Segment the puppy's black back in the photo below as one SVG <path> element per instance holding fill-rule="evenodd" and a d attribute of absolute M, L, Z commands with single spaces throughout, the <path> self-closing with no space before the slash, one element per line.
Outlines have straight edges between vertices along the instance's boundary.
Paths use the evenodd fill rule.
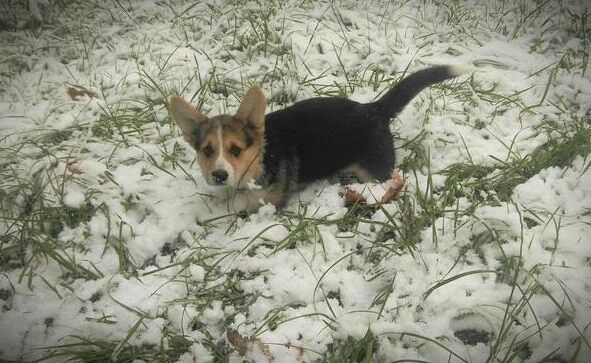
<path fill-rule="evenodd" d="M 315 98 L 300 102 L 286 109 L 268 114 L 266 118 L 266 142 L 265 155 L 291 159 L 298 164 L 298 182 L 308 182 L 330 176 L 353 163 L 374 144 L 379 141 L 375 136 L 386 135 L 391 140 L 387 124 L 382 118 L 378 117 L 365 105 L 343 98 Z"/>
<path fill-rule="evenodd" d="M 415 73 L 404 79 L 391 89 L 379 100 L 373 103 L 363 104 L 343 98 L 315 98 L 299 102 L 285 109 L 267 114 L 265 118 L 265 135 L 266 143 L 264 157 L 265 172 L 270 174 L 277 173 L 278 169 L 286 167 L 285 163 L 289 163 L 289 168 L 294 171 L 297 181 L 304 183 L 328 177 L 349 166 L 353 166 L 361 170 L 371 178 L 383 181 L 389 177 L 395 163 L 393 141 L 389 128 L 389 120 L 401 111 L 407 103 L 423 89 L 430 85 L 458 75 L 458 70 L 447 66 L 441 66 L 426 69 Z"/>

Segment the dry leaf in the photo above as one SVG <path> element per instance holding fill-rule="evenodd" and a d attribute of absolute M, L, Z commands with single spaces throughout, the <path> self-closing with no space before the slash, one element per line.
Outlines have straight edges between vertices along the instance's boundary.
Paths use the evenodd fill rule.
<path fill-rule="evenodd" d="M 274 356 L 271 353 L 269 349 L 268 345 L 262 342 L 257 338 L 254 338 L 254 340 L 257 344 L 259 348 L 262 352 L 269 362 L 271 362 L 274 360 Z"/>
<path fill-rule="evenodd" d="M 83 172 L 79 167 L 78 163 L 73 161 L 72 162 L 68 162 L 66 165 L 66 169 L 72 174 L 75 175 L 79 175 L 83 174 Z"/>
<path fill-rule="evenodd" d="M 98 173 L 99 180 L 99 184 L 102 185 L 109 181 L 108 177 L 105 174 L 101 173 L 99 175 Z"/>
<path fill-rule="evenodd" d="M 227 332 L 227 337 L 229 341 L 236 349 L 241 356 L 242 356 L 246 353 L 248 340 L 241 336 L 237 331 L 232 329 L 228 329 Z"/>
<path fill-rule="evenodd" d="M 76 86 L 72 85 L 67 88 L 67 93 L 70 98 L 75 101 L 77 101 L 86 96 L 90 97 L 91 98 L 95 97 L 97 95 L 95 93 L 81 86 Z"/>
<path fill-rule="evenodd" d="M 259 348 L 268 361 L 271 362 L 275 359 L 271 353 L 267 344 L 264 343 L 259 339 L 255 337 L 246 338 L 239 334 L 236 330 L 228 329 L 227 334 L 228 341 L 231 343 L 241 356 L 245 355 L 248 348 L 249 343 L 256 343 Z"/>
<path fill-rule="evenodd" d="M 303 348 L 301 347 L 293 347 L 298 350 L 298 356 L 297 354 L 298 360 L 302 360 L 305 352 Z"/>
<path fill-rule="evenodd" d="M 399 171 L 394 171 L 391 176 L 390 185 L 380 200 L 380 203 L 388 203 L 392 201 L 405 186 L 405 181 L 403 177 L 397 172 Z M 344 194 L 345 202 L 345 206 L 350 206 L 356 204 L 363 204 L 367 203 L 366 198 L 360 193 L 345 186 Z"/>
<path fill-rule="evenodd" d="M 322 45 L 321 43 L 317 43 L 316 48 L 319 54 L 324 54 L 324 50 Z"/>
<path fill-rule="evenodd" d="M 364 204 L 366 203 L 366 199 L 362 196 L 362 194 L 354 190 L 350 189 L 347 187 L 345 187 L 345 191 L 344 195 L 345 199 L 345 204 L 346 206 L 350 206 L 356 204 Z"/>
<path fill-rule="evenodd" d="M 404 179 L 397 171 L 393 171 L 391 178 L 391 185 L 381 199 L 381 203 L 387 203 L 393 200 L 404 187 L 406 185 Z"/>

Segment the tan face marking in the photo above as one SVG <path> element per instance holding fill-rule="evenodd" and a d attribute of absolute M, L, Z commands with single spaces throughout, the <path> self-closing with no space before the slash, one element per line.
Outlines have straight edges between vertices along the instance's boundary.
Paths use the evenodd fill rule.
<path fill-rule="evenodd" d="M 169 99 L 171 115 L 180 128 L 186 141 L 192 145 L 197 151 L 197 159 L 207 183 L 214 185 L 225 185 L 237 187 L 247 183 L 252 179 L 258 179 L 263 173 L 262 157 L 264 146 L 264 115 L 266 104 L 264 94 L 259 87 L 253 86 L 246 93 L 243 100 L 234 117 L 227 115 L 218 115 L 209 119 L 180 97 L 173 96 Z"/>
<path fill-rule="evenodd" d="M 237 121 L 226 124 L 225 130 L 221 125 L 213 129 L 205 136 L 201 145 L 194 145 L 198 153 L 197 159 L 203 174 L 208 183 L 214 185 L 225 185 L 236 187 L 246 184 L 249 180 L 259 178 L 262 173 L 262 159 L 263 135 L 256 132 L 252 132 L 251 141 L 250 145 L 247 144 L 245 133 L 242 129 L 242 124 Z M 216 183 L 216 175 L 219 175 L 220 171 L 225 171 L 227 174 L 227 178 L 224 183 Z"/>
<path fill-rule="evenodd" d="M 242 133 L 231 129 L 225 132 L 223 137 L 224 151 L 224 157 L 233 168 L 235 178 L 232 185 L 236 186 L 244 184 L 253 179 L 257 179 L 261 176 L 262 172 L 263 135 L 255 131 L 252 134 L 252 143 L 248 146 L 246 138 Z M 238 122 L 235 126 L 242 126 Z"/>
<path fill-rule="evenodd" d="M 203 142 L 199 145 L 193 145 L 197 152 L 197 160 L 201 168 L 202 173 L 208 184 L 215 184 L 213 181 L 211 172 L 215 169 L 215 165 L 220 153 L 220 140 L 217 136 L 215 132 L 211 132 L 203 138 Z"/>

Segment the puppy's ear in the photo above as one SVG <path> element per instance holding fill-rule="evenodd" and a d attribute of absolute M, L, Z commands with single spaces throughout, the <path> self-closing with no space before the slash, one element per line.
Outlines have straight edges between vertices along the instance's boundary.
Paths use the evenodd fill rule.
<path fill-rule="evenodd" d="M 261 89 L 257 86 L 252 86 L 246 93 L 242 102 L 235 116 L 235 118 L 253 127 L 258 130 L 264 130 L 264 123 L 266 103 L 265 97 Z"/>
<path fill-rule="evenodd" d="M 191 144 L 193 141 L 193 133 L 199 126 L 207 121 L 206 117 L 190 104 L 180 97 L 174 96 L 169 97 L 170 112 L 173 118 L 181 130 L 185 140 Z"/>

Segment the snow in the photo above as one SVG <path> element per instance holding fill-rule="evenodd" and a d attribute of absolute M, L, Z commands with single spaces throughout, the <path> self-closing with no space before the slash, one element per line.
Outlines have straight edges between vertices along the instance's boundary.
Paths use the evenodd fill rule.
<path fill-rule="evenodd" d="M 350 337 L 360 341 L 370 330 L 376 338 L 374 360 L 486 361 L 500 335 L 507 334 L 496 357 L 512 354 L 511 339 L 527 339 L 528 363 L 548 357 L 569 360 L 580 343 L 579 362 L 590 361 L 591 273 L 591 179 L 589 155 L 578 155 L 569 165 L 548 165 L 514 187 L 508 200 L 501 200 L 493 190 L 476 190 L 478 199 L 464 191 L 423 226 L 402 238 L 399 228 L 415 228 L 431 210 L 418 199 L 447 192 L 445 169 L 459 163 L 495 168 L 536 151 L 552 137 L 560 137 L 589 121 L 591 78 L 582 68 L 587 56 L 586 42 L 568 14 L 579 14 L 585 3 L 547 4 L 540 8 L 502 8 L 506 2 L 470 1 L 456 9 L 433 3 L 286 3 L 158 2 L 142 1 L 112 5 L 31 0 L 14 29 L 0 31 L 0 122 L 1 188 L 0 360 L 33 361 L 81 336 L 92 341 L 122 341 L 141 318 L 142 322 L 125 347 L 170 347 L 172 334 L 189 341 L 176 357 L 178 362 L 216 362 L 215 346 L 227 352 L 229 362 L 255 361 L 306 362 L 319 361 Z M 191 150 L 167 115 L 165 99 L 179 93 L 209 115 L 235 111 L 246 88 L 260 83 L 269 99 L 268 111 L 311 97 L 344 94 L 364 103 L 375 99 L 408 68 L 409 72 L 434 64 L 466 65 L 473 73 L 423 92 L 392 122 L 399 164 L 426 150 L 429 163 L 406 173 L 407 189 L 392 203 L 356 212 L 345 206 L 341 185 L 321 180 L 292 195 L 283 211 L 268 204 L 245 216 L 233 213 L 246 203 L 242 197 L 206 185 Z M 29 221 L 40 233 L 16 241 L 18 220 L 23 219 L 35 187 L 43 188 L 43 208 Z M 373 204 L 387 188 L 387 184 L 351 185 Z M 226 337 L 230 328 L 249 341 L 242 357 Z M 460 338 L 467 330 L 486 334 L 490 341 L 467 344 Z M 66 90 L 74 84 L 97 94 L 72 100 Z M 267 13 L 268 39 L 260 16 Z M 43 248 L 54 245 L 56 257 Z M 28 244 L 14 253 L 13 244 Z M 505 317 L 507 306 L 516 317 Z"/>

